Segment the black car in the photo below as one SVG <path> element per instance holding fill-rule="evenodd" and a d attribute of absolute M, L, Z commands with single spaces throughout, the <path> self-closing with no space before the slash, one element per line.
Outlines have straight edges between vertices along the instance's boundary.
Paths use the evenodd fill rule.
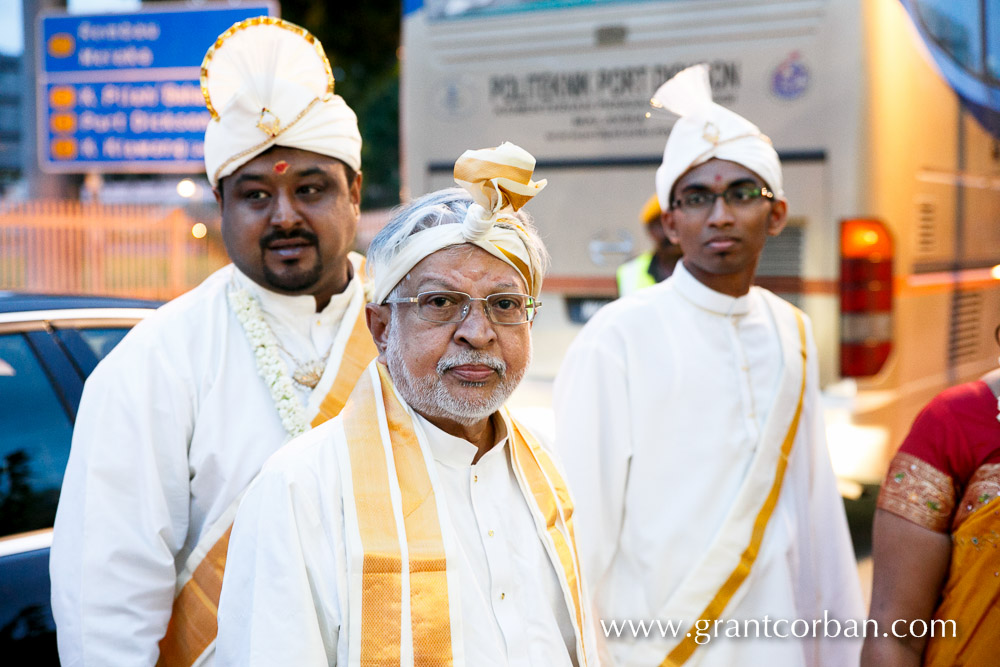
<path fill-rule="evenodd" d="M 99 362 L 133 326 L 159 305 L 155 302 L 121 298 L 46 296 L 0 292 L 0 654 L 5 665 L 57 665 L 55 629 L 51 612 L 48 567 L 53 522 L 63 476 L 69 454 L 72 430 L 85 380 Z"/>

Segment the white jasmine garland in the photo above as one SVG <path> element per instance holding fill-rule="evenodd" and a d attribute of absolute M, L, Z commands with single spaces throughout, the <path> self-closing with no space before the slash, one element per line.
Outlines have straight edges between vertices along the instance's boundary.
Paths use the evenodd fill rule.
<path fill-rule="evenodd" d="M 264 320 L 258 300 L 245 290 L 231 287 L 228 292 L 228 300 L 231 308 L 241 324 L 254 351 L 259 375 L 267 384 L 283 426 L 290 436 L 294 437 L 309 430 L 310 426 L 304 409 L 298 397 L 292 380 L 289 376 L 286 365 L 279 355 L 279 345 L 274 333 Z"/>

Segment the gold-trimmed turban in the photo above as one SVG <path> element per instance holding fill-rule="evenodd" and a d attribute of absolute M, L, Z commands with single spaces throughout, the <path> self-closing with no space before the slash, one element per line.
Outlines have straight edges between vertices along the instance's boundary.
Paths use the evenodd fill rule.
<path fill-rule="evenodd" d="M 537 297 L 540 291 L 542 279 L 539 255 L 528 251 L 529 240 L 518 219 L 512 215 L 548 184 L 546 180 L 532 181 L 535 159 L 531 154 L 516 145 L 506 142 L 495 148 L 466 151 L 456 162 L 454 170 L 455 181 L 468 192 L 474 200 L 461 224 L 443 224 L 427 228 L 409 236 L 388 266 L 373 274 L 372 303 L 382 303 L 393 289 L 422 259 L 446 247 L 467 243 L 475 245 L 511 266 L 521 275 L 530 294 Z M 498 227 L 497 222 L 507 223 Z"/>
<path fill-rule="evenodd" d="M 666 143 L 663 159 L 655 177 L 656 191 L 662 211 L 669 208 L 671 192 L 676 181 L 690 169 L 714 158 L 738 163 L 757 174 L 778 197 L 783 197 L 783 182 L 780 161 L 770 139 L 748 120 L 712 101 L 708 65 L 700 64 L 684 69 L 658 88 L 651 101 L 652 106 L 669 110 L 680 117 L 674 125 Z"/>
<path fill-rule="evenodd" d="M 213 187 L 244 164 L 274 145 L 309 151 L 339 159 L 356 171 L 360 170 L 361 139 L 355 114 L 340 97 L 334 94 L 334 80 L 330 64 L 319 41 L 303 28 L 278 18 L 259 16 L 236 23 L 220 36 L 206 54 L 201 69 L 201 88 L 212 117 L 205 134 L 205 159 L 207 175 Z"/>

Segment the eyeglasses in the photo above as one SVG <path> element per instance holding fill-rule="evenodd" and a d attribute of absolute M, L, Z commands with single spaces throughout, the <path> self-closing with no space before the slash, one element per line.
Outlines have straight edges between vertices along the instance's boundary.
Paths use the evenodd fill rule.
<path fill-rule="evenodd" d="M 528 295 L 515 293 L 497 293 L 484 298 L 475 298 L 465 293 L 454 291 L 430 291 L 420 293 L 414 297 L 403 297 L 384 300 L 388 304 L 417 304 L 417 315 L 424 320 L 436 323 L 460 323 L 466 318 L 474 301 L 484 301 L 484 310 L 489 321 L 501 325 L 516 325 L 530 322 L 534 319 L 541 302 Z"/>
<path fill-rule="evenodd" d="M 717 199 L 722 196 L 726 204 L 734 208 L 748 207 L 762 198 L 773 199 L 775 194 L 766 187 L 760 187 L 749 185 L 735 185 L 718 194 L 707 190 L 698 190 L 684 194 L 673 202 L 673 207 L 682 209 L 691 214 L 707 214 L 714 206 Z"/>

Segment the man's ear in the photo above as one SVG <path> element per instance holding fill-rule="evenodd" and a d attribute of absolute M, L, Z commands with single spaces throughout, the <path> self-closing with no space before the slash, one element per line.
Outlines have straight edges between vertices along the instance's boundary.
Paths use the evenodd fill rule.
<path fill-rule="evenodd" d="M 350 186 L 350 197 L 354 210 L 357 215 L 360 215 L 360 207 L 362 183 L 362 174 L 359 170 L 355 176 L 354 182 Z"/>
<path fill-rule="evenodd" d="M 379 352 L 378 359 L 382 364 L 387 365 L 386 351 L 388 343 L 388 338 L 391 315 L 391 311 L 390 306 L 368 303 L 365 309 L 366 323 Z"/>
<path fill-rule="evenodd" d="M 661 213 L 660 224 L 668 240 L 674 245 L 678 245 L 679 239 L 676 229 L 676 222 L 674 219 L 674 211 L 671 209 L 667 209 Z"/>
<path fill-rule="evenodd" d="M 783 230 L 787 223 L 788 206 L 787 201 L 783 198 L 777 198 L 773 200 L 767 223 L 767 233 L 771 236 L 777 236 Z"/>
<path fill-rule="evenodd" d="M 223 203 L 223 196 L 221 191 L 222 185 L 220 182 L 217 187 L 212 190 L 215 199 L 221 210 Z"/>

